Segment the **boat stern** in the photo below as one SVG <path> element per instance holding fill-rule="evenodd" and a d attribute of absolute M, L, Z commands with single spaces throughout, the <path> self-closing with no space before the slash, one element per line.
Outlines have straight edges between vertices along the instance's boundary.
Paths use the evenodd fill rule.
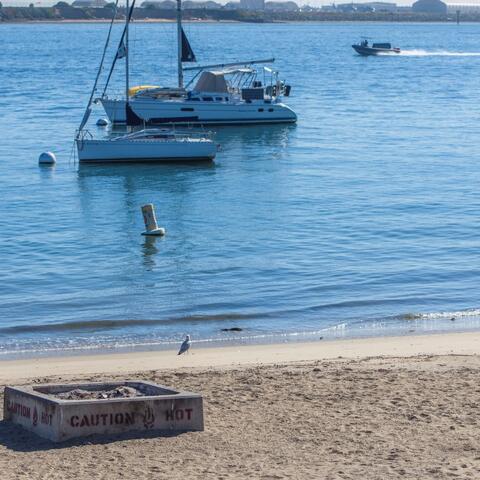
<path fill-rule="evenodd" d="M 277 107 L 281 107 L 277 110 L 281 111 L 280 121 L 287 123 L 296 123 L 298 118 L 296 113 L 294 112 L 292 108 L 287 105 L 283 103 L 279 103 L 278 102 Z"/>

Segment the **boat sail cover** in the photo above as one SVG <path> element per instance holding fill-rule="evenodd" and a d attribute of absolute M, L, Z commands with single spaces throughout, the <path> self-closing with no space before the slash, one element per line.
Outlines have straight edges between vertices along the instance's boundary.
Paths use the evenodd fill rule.
<path fill-rule="evenodd" d="M 196 58 L 194 53 L 191 47 L 187 37 L 182 27 L 181 31 L 182 41 L 182 50 L 181 61 L 184 62 L 196 62 Z"/>
<path fill-rule="evenodd" d="M 226 93 L 228 92 L 228 86 L 224 76 L 224 72 L 208 71 L 203 71 L 193 90 L 196 92 Z"/>

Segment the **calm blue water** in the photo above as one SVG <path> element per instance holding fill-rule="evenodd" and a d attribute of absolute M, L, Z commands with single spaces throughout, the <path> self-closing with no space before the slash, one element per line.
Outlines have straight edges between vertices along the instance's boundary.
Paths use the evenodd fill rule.
<path fill-rule="evenodd" d="M 107 29 L 106 25 L 0 25 L 0 262 L 0 355 L 100 348 L 163 348 L 189 332 L 197 342 L 267 341 L 480 328 L 480 193 L 480 25 L 330 24 L 225 25 L 201 24 L 186 27 L 198 59 L 209 62 L 276 56 L 277 66 L 294 89 L 288 102 L 299 115 L 298 126 L 219 128 L 216 137 L 222 148 L 213 166 L 91 166 L 78 168 L 71 159 L 73 133 L 80 120 L 93 81 Z M 138 24 L 133 29 L 132 83 L 174 84 L 174 25 Z M 403 56 L 368 58 L 357 57 L 349 46 L 363 34 L 407 49 Z M 160 224 L 168 229 L 165 239 L 144 239 L 140 205 L 154 202 Z M 59 164 L 53 169 L 37 167 L 38 154 L 46 149 L 56 152 Z M 230 326 L 244 329 L 238 335 L 220 331 Z M 121 89 L 122 76 L 117 75 L 112 89 Z M 103 115 L 98 106 L 92 120 Z"/>

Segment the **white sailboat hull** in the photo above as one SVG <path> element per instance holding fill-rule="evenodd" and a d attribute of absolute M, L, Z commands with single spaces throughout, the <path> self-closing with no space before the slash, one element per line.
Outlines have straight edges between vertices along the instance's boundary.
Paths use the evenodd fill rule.
<path fill-rule="evenodd" d="M 180 124 L 208 124 L 215 125 L 256 124 L 291 123 L 296 122 L 297 116 L 289 107 L 282 103 L 266 103 L 262 101 L 244 102 L 193 102 L 186 100 L 160 100 L 152 98 L 143 98 L 141 99 L 130 99 L 129 104 L 136 115 L 150 125 Z M 115 124 L 126 124 L 126 105 L 124 100 L 120 100 L 104 98 L 100 100 L 110 121 Z"/>
<path fill-rule="evenodd" d="M 159 140 L 124 139 L 112 140 L 76 139 L 79 162 L 84 163 L 113 162 L 163 162 L 200 161 L 210 161 L 214 159 L 217 149 L 215 143 L 207 139 L 166 140 L 158 141 Z"/>

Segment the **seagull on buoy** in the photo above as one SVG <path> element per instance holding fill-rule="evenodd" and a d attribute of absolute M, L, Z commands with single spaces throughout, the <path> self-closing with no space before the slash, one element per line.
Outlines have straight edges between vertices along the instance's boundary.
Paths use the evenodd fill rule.
<path fill-rule="evenodd" d="M 180 355 L 186 352 L 190 349 L 191 344 L 190 337 L 189 335 L 186 335 L 186 337 L 179 350 L 178 355 Z"/>

